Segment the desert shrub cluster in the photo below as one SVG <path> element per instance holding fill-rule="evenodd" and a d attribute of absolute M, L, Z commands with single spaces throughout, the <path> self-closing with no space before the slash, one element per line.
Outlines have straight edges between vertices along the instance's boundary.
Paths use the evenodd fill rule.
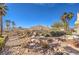
<path fill-rule="evenodd" d="M 4 42 L 4 38 L 0 37 L 0 51 L 4 45 L 5 41 Z"/>

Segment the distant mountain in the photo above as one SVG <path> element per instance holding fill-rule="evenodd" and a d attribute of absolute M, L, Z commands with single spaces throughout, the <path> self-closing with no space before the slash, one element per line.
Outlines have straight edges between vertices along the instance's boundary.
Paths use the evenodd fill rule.
<path fill-rule="evenodd" d="M 50 28 L 45 26 L 39 25 L 31 27 L 31 30 L 49 30 Z"/>

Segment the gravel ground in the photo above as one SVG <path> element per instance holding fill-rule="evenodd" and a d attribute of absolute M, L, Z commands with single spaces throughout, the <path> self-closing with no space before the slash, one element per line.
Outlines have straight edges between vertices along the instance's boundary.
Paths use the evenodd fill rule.
<path fill-rule="evenodd" d="M 24 44 L 24 42 L 28 40 L 26 38 L 20 39 L 19 36 L 11 36 L 13 37 L 9 37 L 8 41 L 6 42 L 5 46 L 2 50 L 0 54 L 3 55 L 55 55 L 58 54 L 57 51 L 53 51 L 53 49 L 47 48 L 49 49 L 45 49 L 38 46 L 37 45 L 35 49 L 34 47 L 36 46 L 32 46 L 32 48 L 24 48 L 21 46 L 23 42 Z M 71 55 L 79 55 L 79 51 L 76 50 L 71 47 L 67 46 L 65 45 L 67 44 L 63 45 L 64 43 L 61 44 L 65 49 L 65 53 L 66 52 Z M 51 36 L 50 40 L 51 39 L 53 39 Z M 54 38 L 54 40 L 56 40 L 57 43 L 57 40 Z M 58 53 L 61 54 L 62 56 L 62 53 Z M 50 45 L 52 45 L 51 43 Z M 34 38 L 33 37 L 33 39 L 34 39 Z M 42 39 L 43 39 L 43 38 L 42 37 Z M 44 37 L 44 39 L 45 39 L 45 38 Z M 54 43 L 55 43 L 56 42 L 54 42 Z M 32 44 L 32 43 L 31 42 L 31 44 Z M 30 45 L 30 44 L 29 43 L 29 45 Z M 35 43 L 35 45 L 36 45 L 36 44 Z M 65 46 L 66 47 L 64 47 L 64 46 Z M 57 54 L 55 54 L 55 53 L 56 53 Z"/>

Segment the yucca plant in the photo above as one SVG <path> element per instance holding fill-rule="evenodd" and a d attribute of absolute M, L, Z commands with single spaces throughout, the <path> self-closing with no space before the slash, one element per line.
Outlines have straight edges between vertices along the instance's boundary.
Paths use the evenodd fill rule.
<path fill-rule="evenodd" d="M 71 12 L 67 13 L 66 11 L 61 18 L 62 22 L 63 21 L 65 29 L 65 31 L 69 31 L 69 23 L 72 18 L 73 18 L 74 14 Z"/>

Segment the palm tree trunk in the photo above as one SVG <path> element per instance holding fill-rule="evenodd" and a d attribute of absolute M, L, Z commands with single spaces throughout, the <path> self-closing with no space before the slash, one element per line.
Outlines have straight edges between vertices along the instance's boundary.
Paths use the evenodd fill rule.
<path fill-rule="evenodd" d="M 3 26 L 2 21 L 2 15 L 0 15 L 0 35 L 2 35 Z"/>

